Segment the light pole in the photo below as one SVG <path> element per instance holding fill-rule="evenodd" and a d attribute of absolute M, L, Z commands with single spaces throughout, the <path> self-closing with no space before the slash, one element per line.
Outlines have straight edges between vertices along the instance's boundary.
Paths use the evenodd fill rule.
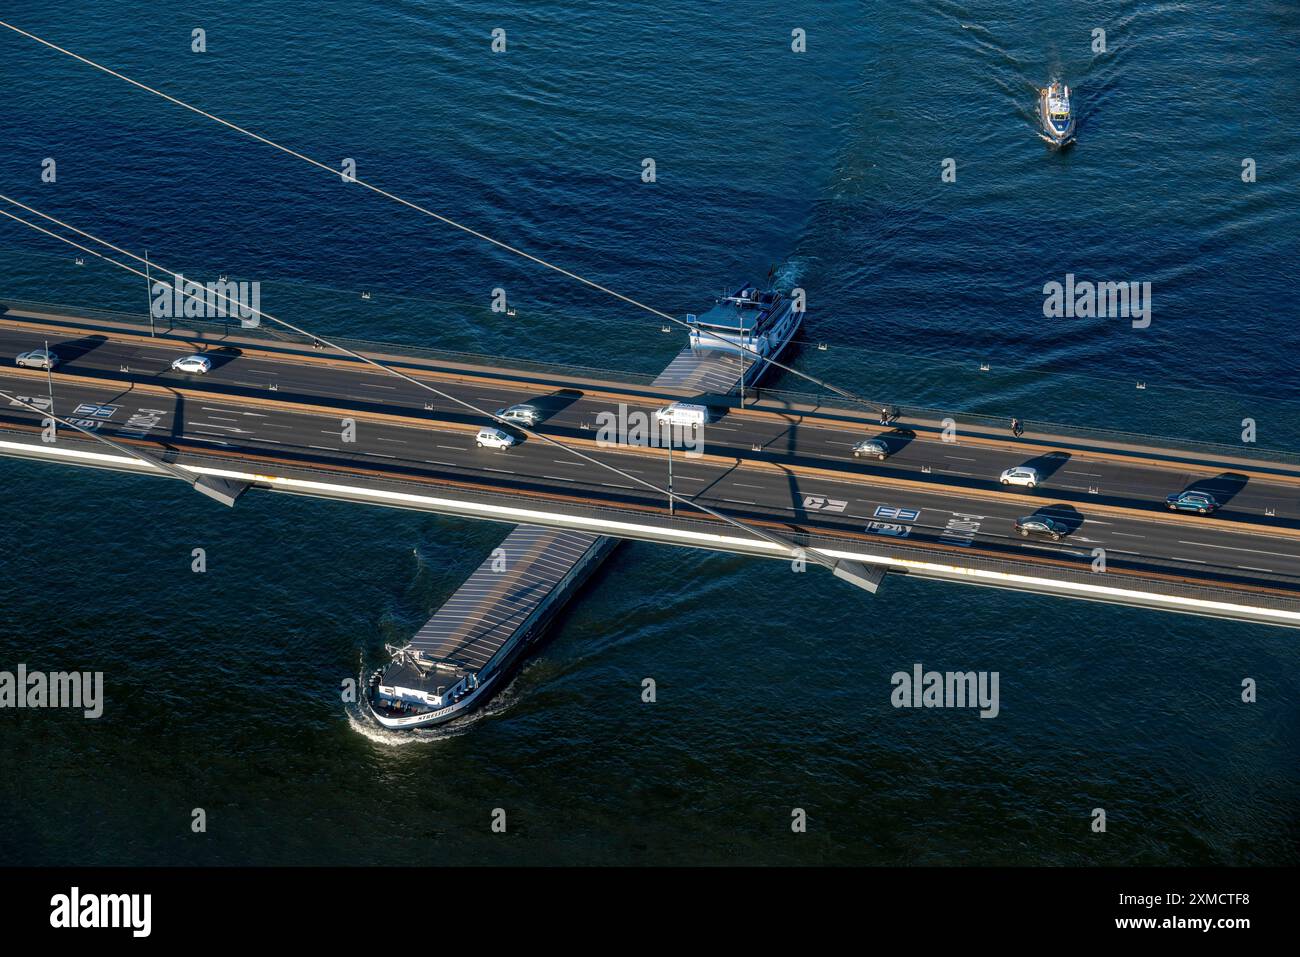
<path fill-rule="evenodd" d="M 52 371 L 53 365 L 52 356 L 49 350 L 48 340 L 44 340 L 45 356 L 45 360 L 47 375 L 47 384 L 49 400 L 49 414 L 53 422 L 55 414 L 52 381 Z M 57 423 L 55 426 L 57 432 Z"/>
<path fill-rule="evenodd" d="M 669 494 L 668 506 L 669 505 L 670 516 L 675 515 L 675 508 L 673 494 L 673 447 L 675 443 L 672 434 L 670 426 L 669 434 L 668 457 L 668 477 L 667 490 Z"/>
<path fill-rule="evenodd" d="M 145 253 L 146 274 L 147 282 L 147 299 L 148 313 L 151 333 L 151 337 L 155 337 L 154 318 L 152 310 L 152 288 L 150 264 L 148 257 L 148 251 L 146 248 Z"/>
<path fill-rule="evenodd" d="M 742 374 L 740 380 L 740 406 L 742 410 L 745 408 L 745 397 L 747 366 L 747 356 L 745 338 L 745 331 L 742 318 L 741 334 L 740 335 L 741 344 Z"/>

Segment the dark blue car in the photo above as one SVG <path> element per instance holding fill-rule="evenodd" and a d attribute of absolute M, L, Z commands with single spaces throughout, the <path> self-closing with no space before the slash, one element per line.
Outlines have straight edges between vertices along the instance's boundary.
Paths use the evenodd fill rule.
<path fill-rule="evenodd" d="M 1188 511 L 1203 514 L 1208 514 L 1213 512 L 1219 507 L 1219 503 L 1208 492 L 1188 490 L 1175 494 L 1169 495 L 1166 500 L 1168 508 L 1173 511 Z"/>

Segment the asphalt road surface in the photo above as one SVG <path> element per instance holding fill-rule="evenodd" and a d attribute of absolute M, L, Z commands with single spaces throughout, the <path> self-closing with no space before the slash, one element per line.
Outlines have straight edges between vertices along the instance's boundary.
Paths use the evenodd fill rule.
<path fill-rule="evenodd" d="M 1288 591 L 1300 588 L 1300 539 L 1286 533 L 1300 527 L 1300 482 L 1259 469 L 1194 469 L 1178 463 L 1139 463 L 1130 457 L 1054 449 L 1031 440 L 945 442 L 931 433 L 769 413 L 731 410 L 703 428 L 701 458 L 680 447 L 673 457 L 673 490 L 741 520 L 760 521 L 825 535 L 877 535 L 914 545 L 983 550 L 1025 562 L 1065 558 L 1085 569 L 1099 546 L 1112 564 L 1229 585 L 1248 582 Z M 0 320 L 0 390 L 43 403 L 48 396 L 45 375 L 15 370 L 14 355 L 48 344 L 62 359 L 53 377 L 55 412 L 111 437 L 190 451 L 210 451 L 315 467 L 345 469 L 533 495 L 559 495 L 609 507 L 664 509 L 664 496 L 531 437 L 507 451 L 476 447 L 474 430 L 488 419 L 380 371 L 311 354 L 299 357 L 260 355 L 256 348 L 218 347 L 19 328 Z M 647 387 L 539 388 L 507 369 L 491 382 L 428 376 L 435 387 L 490 412 L 523 401 L 539 406 L 545 417 L 536 430 L 661 487 L 668 481 L 665 449 L 595 445 L 601 413 L 648 421 L 666 400 L 632 394 Z M 1168 514 L 1164 496 L 1188 488 L 1209 490 L 1224 506 L 1213 517 Z M 1062 520 L 1070 533 L 1060 542 L 1015 535 L 1014 520 L 1037 511 Z M 998 485 L 1003 468 L 1032 464 L 1044 479 L 1034 491 Z M 0 427 L 37 429 L 41 415 L 0 400 Z M 886 439 L 893 452 L 885 462 L 852 458 L 851 447 L 864 437 Z M 171 371 L 171 360 L 197 351 L 213 360 L 212 372 L 199 376 Z M 344 434 L 347 417 L 355 421 L 354 435 Z"/>

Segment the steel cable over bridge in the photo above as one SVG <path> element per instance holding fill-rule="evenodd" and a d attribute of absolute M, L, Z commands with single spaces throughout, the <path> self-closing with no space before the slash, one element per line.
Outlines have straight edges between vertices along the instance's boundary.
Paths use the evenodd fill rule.
<path fill-rule="evenodd" d="M 495 686 L 573 591 L 622 536 L 817 564 L 873 592 L 885 571 L 1272 624 L 1300 625 L 1300 516 L 1294 503 L 1300 472 L 1294 457 L 1164 443 L 1137 436 L 1111 441 L 1052 435 L 1014 444 L 992 430 L 968 432 L 954 448 L 931 422 L 873 431 L 860 396 L 728 339 L 325 163 L 1 20 L 0 26 L 173 105 L 692 333 L 716 349 L 684 351 L 650 384 L 552 375 L 549 381 L 577 397 L 571 409 L 559 404 L 538 427 L 510 426 L 527 441 L 508 455 L 485 459 L 459 443 L 480 424 L 506 424 L 477 393 L 487 391 L 506 406 L 527 397 L 538 380 L 521 369 L 460 363 L 455 370 L 330 340 L 256 309 L 252 311 L 322 353 L 234 347 L 170 331 L 145 343 L 141 330 L 81 323 L 82 340 L 100 340 L 45 377 L 45 399 L 24 370 L 0 373 L 0 454 L 172 477 L 230 506 L 250 487 L 516 522 L 516 529 L 373 682 L 379 720 L 401 727 L 454 716 Z M 709 428 L 709 452 L 679 459 L 674 489 L 673 451 L 626 441 L 612 453 L 590 437 L 589 416 L 617 406 L 652 414 L 657 402 L 702 396 L 729 411 Z M 0 198 L 61 232 L 1 209 L 0 215 L 141 277 L 178 274 L 6 195 Z M 841 408 L 810 408 L 771 400 L 746 408 L 745 388 L 775 366 L 846 401 Z M 198 342 L 222 361 L 203 386 L 171 377 L 154 361 Z M 0 338 L 20 341 L 36 327 L 76 334 L 78 318 L 16 314 L 0 325 Z M 1212 494 L 1223 507 L 1214 519 L 1167 515 L 1161 510 L 1167 492 Z M 388 375 L 442 401 L 370 395 L 363 375 Z M 1041 478 L 1031 494 L 988 487 L 1004 465 L 1032 468 Z M 320 438 L 340 415 L 363 423 L 367 439 L 351 449 Z M 848 451 L 867 434 L 886 452 L 878 466 L 848 461 Z M 1023 513 L 1059 531 L 1050 542 L 1017 540 Z M 239 377 L 253 363 L 275 383 L 265 390 Z M 102 251 L 146 265 L 144 272 Z M 739 388 L 740 410 L 728 401 Z"/>
<path fill-rule="evenodd" d="M 874 593 L 881 580 L 879 572 L 846 558 L 831 558 L 819 551 L 806 552 L 759 525 L 743 522 L 694 498 L 679 496 L 670 488 L 662 488 L 553 437 L 536 432 L 518 423 L 509 423 L 515 430 L 597 467 L 614 473 L 686 507 L 696 509 L 774 545 L 791 557 L 823 566 L 838 578 Z M 374 357 L 358 352 L 254 307 L 240 305 L 227 292 L 208 289 L 204 295 L 217 298 L 229 307 L 240 306 L 258 317 L 309 339 L 317 346 L 330 349 L 456 404 L 484 418 L 507 424 L 496 415 L 461 397 L 453 396 Z M 181 274 L 151 263 L 147 259 L 1 193 L 0 200 L 31 213 L 88 241 L 140 263 L 160 274 L 170 276 L 183 296 L 197 298 L 201 293 L 181 288 Z M 7 210 L 0 209 L 0 215 L 149 281 L 152 275 L 115 259 L 101 251 L 22 218 Z M 195 482 L 193 488 L 232 505 L 244 488 L 238 485 L 228 487 Z M 755 354 L 758 358 L 754 366 L 757 375 L 769 367 L 784 367 L 773 357 Z M 741 346 L 745 352 L 754 352 L 749 347 Z M 837 389 L 843 395 L 853 398 L 850 394 Z"/>

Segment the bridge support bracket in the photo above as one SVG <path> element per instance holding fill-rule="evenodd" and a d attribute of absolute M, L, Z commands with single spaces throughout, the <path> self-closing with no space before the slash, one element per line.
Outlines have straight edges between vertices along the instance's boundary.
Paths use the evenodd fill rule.
<path fill-rule="evenodd" d="M 250 486 L 248 482 L 232 480 L 211 476 L 201 476 L 192 484 L 195 490 L 229 507 L 233 507 L 236 501 Z"/>
<path fill-rule="evenodd" d="M 836 577 L 843 579 L 873 594 L 877 591 L 884 578 L 885 572 L 880 569 L 867 566 L 861 563 L 845 559 L 841 559 L 835 564 L 833 572 Z"/>

